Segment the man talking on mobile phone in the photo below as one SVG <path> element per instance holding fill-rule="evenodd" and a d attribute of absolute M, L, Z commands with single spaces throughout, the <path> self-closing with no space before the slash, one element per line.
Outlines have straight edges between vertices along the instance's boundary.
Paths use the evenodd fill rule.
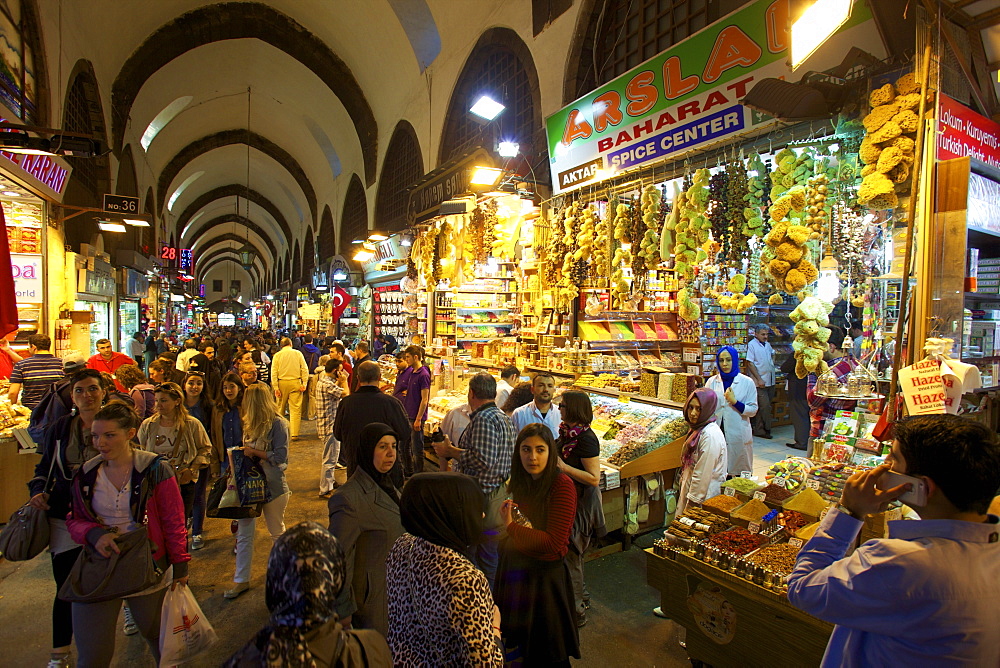
<path fill-rule="evenodd" d="M 836 625 L 827 647 L 822 666 L 1000 666 L 1000 626 L 995 622 L 1000 594 L 1000 530 L 998 517 L 987 512 L 1000 484 L 1000 446 L 997 435 L 981 424 L 952 414 L 912 417 L 896 424 L 891 452 L 884 465 L 849 477 L 839 507 L 828 512 L 814 535 L 800 551 L 795 569 L 788 578 L 788 599 L 795 607 Z M 880 511 L 921 483 L 926 489 L 926 504 L 912 507 L 921 519 L 889 522 L 889 538 L 868 540 L 849 557 L 843 557 L 856 540 L 866 516 Z M 881 490 L 878 482 L 888 470 L 914 478 L 915 482 Z"/>

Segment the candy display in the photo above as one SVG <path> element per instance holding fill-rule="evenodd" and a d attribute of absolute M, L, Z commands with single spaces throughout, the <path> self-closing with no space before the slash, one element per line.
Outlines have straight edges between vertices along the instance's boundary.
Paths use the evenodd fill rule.
<path fill-rule="evenodd" d="M 841 463 L 830 463 L 815 468 L 810 474 L 809 483 L 827 503 L 839 501 L 841 497 L 848 478 L 860 469 Z"/>
<path fill-rule="evenodd" d="M 763 567 L 769 571 L 781 574 L 789 574 L 794 569 L 799 548 L 786 544 L 780 544 L 764 547 L 747 557 L 747 561 Z"/>
<path fill-rule="evenodd" d="M 736 555 L 745 555 L 760 547 L 767 540 L 762 534 L 753 534 L 741 527 L 734 527 L 725 531 L 712 535 L 706 543 L 714 547 Z"/>
<path fill-rule="evenodd" d="M 809 459 L 802 458 L 790 458 L 777 462 L 769 468 L 764 479 L 769 483 L 774 483 L 777 479 L 791 492 L 797 491 L 807 480 L 812 463 Z"/>
<path fill-rule="evenodd" d="M 688 433 L 688 426 L 679 410 L 663 407 L 622 403 L 612 398 L 594 394 L 591 398 L 595 419 L 610 425 L 610 429 L 605 432 L 601 441 L 601 456 L 613 465 L 620 466 L 667 444 Z"/>

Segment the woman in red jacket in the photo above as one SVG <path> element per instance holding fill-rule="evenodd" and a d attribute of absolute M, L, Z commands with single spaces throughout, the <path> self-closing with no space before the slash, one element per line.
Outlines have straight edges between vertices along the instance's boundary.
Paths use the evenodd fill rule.
<path fill-rule="evenodd" d="M 495 591 L 495 598 L 501 614 L 501 629 L 508 651 L 508 661 L 522 657 L 525 665 L 570 665 L 569 657 L 580 658 L 578 632 L 575 618 L 571 577 L 565 560 L 576 512 L 577 493 L 572 480 L 558 469 L 559 456 L 549 429 L 545 424 L 533 423 L 523 428 L 516 439 L 508 489 L 511 499 L 504 502 L 500 511 L 508 535 L 502 544 Z"/>
<path fill-rule="evenodd" d="M 187 585 L 188 555 L 184 507 L 173 469 L 163 456 L 132 448 L 139 421 L 133 409 L 123 402 L 112 401 L 96 414 L 92 426 L 93 446 L 100 454 L 86 462 L 77 472 L 72 483 L 72 505 L 67 527 L 73 539 L 106 558 L 119 550 L 114 538 L 119 534 L 134 530 L 145 521 L 154 551 L 153 558 L 165 572 L 159 583 L 126 598 L 133 616 L 155 659 L 159 662 L 160 611 L 167 586 Z M 122 599 L 101 602 L 72 604 L 72 616 L 80 666 L 110 666 L 114 653 L 117 621 Z"/>

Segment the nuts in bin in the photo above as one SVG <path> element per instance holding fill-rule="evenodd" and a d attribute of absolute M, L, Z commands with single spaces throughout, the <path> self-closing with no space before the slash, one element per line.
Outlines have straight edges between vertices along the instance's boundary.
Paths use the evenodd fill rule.
<path fill-rule="evenodd" d="M 763 548 L 755 554 L 747 558 L 749 562 L 762 566 L 766 569 L 779 574 L 789 574 L 794 569 L 799 548 L 786 544 L 779 544 Z"/>

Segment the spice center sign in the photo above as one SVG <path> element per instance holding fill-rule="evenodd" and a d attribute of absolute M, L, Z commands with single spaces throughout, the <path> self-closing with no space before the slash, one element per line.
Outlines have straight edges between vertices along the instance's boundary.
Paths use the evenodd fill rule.
<path fill-rule="evenodd" d="M 758 0 L 695 34 L 545 119 L 554 191 L 559 192 L 597 179 L 606 172 L 618 172 L 689 151 L 763 126 L 772 120 L 738 103 L 761 78 L 793 78 L 788 62 L 789 39 L 789 0 Z M 852 44 L 881 45 L 866 3 L 857 1 L 850 19 L 809 62 L 809 69 L 826 69 L 839 63 Z"/>

